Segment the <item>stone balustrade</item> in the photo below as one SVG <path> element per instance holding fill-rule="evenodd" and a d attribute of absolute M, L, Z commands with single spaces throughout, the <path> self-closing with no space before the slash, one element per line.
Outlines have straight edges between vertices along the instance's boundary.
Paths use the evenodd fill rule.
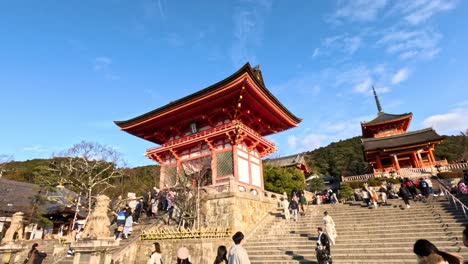
<path fill-rule="evenodd" d="M 429 174 L 434 175 L 439 172 L 457 171 L 468 169 L 468 163 L 457 163 L 455 164 L 451 164 L 431 166 L 426 167 L 422 168 L 403 168 L 394 172 L 393 174 L 390 172 L 374 173 L 358 175 L 348 176 L 342 176 L 342 182 L 360 181 L 365 182 L 372 178 L 390 178 L 394 177 L 399 178 L 403 178 L 407 177 L 409 178 L 413 177 L 414 178 L 423 176 L 427 176 Z"/>

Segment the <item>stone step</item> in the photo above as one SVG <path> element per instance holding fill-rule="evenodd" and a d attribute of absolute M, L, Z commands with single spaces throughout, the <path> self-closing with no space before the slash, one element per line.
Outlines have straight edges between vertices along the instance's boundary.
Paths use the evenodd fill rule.
<path fill-rule="evenodd" d="M 438 248 L 445 251 L 454 252 L 462 248 L 461 235 L 464 228 L 463 224 L 468 223 L 462 212 L 453 208 L 444 200 L 439 201 L 435 200 L 429 203 L 417 202 L 411 202 L 411 208 L 407 209 L 403 207 L 403 200 L 390 200 L 390 206 L 383 206 L 373 209 L 369 209 L 358 203 L 350 205 L 321 205 L 307 206 L 305 216 L 300 216 L 297 222 L 284 220 L 279 213 L 269 223 L 258 229 L 248 240 L 246 246 L 253 263 L 315 263 L 316 227 L 322 226 L 323 211 L 328 211 L 336 223 L 338 235 L 337 244 L 332 247 L 332 255 L 335 263 L 416 263 L 416 258 L 412 250 L 414 242 L 418 239 L 425 238 L 435 243 Z M 462 254 L 468 257 L 468 253 L 463 250 Z"/>
<path fill-rule="evenodd" d="M 311 244 L 314 248 L 315 246 L 316 240 L 305 240 L 298 243 L 293 243 L 290 241 L 285 241 L 285 245 L 279 245 L 263 243 L 264 244 L 258 243 L 253 244 L 249 241 L 246 247 L 249 251 L 249 252 L 259 250 L 278 250 L 283 249 L 294 246 L 295 249 L 301 250 L 306 249 L 306 250 L 311 248 Z M 373 242 L 368 242 L 360 241 L 357 244 L 354 240 L 347 243 L 342 241 L 338 241 L 336 245 L 333 246 L 333 250 L 341 248 L 353 248 L 359 246 L 365 248 L 382 248 L 382 244 L 377 243 Z M 385 247 L 397 247 L 408 248 L 413 247 L 415 241 L 391 241 L 389 242 L 385 242 Z M 438 248 L 451 247 L 455 247 L 462 246 L 462 241 L 435 241 L 434 243 Z"/>
<path fill-rule="evenodd" d="M 255 250 L 248 250 L 248 254 L 259 255 L 269 255 L 273 256 L 294 254 L 297 255 L 311 255 L 315 254 L 315 246 L 307 249 L 295 249 L 285 247 L 281 249 L 269 249 L 263 250 L 259 249 Z M 375 254 L 381 254 L 383 255 L 389 253 L 408 253 L 413 254 L 413 247 L 412 246 L 408 247 L 374 248 L 368 248 L 360 249 L 359 253 L 362 254 L 366 253 Z M 332 251 L 334 255 L 355 253 L 356 249 L 354 248 L 338 248 L 332 247 Z M 446 252 L 456 252 L 461 248 L 457 247 L 452 247 L 442 247 L 438 249 Z"/>

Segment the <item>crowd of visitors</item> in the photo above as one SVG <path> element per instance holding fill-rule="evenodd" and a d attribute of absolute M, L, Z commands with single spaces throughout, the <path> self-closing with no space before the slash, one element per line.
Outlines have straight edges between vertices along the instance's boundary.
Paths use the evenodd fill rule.
<path fill-rule="evenodd" d="M 381 182 L 380 186 L 376 187 L 369 186 L 366 182 L 361 190 L 354 190 L 354 201 L 364 201 L 365 206 L 369 207 L 373 206 L 375 208 L 382 206 L 388 205 L 388 200 L 401 198 L 404 202 L 407 208 L 410 208 L 410 200 L 417 201 L 426 201 L 431 196 L 439 196 L 433 190 L 432 181 L 427 177 L 421 178 L 415 182 L 413 180 L 406 178 L 402 179 L 400 184 L 389 183 L 384 180 Z"/>

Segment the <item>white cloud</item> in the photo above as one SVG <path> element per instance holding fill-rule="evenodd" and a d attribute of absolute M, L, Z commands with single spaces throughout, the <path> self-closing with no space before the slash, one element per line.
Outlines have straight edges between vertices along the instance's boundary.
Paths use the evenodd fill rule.
<path fill-rule="evenodd" d="M 49 150 L 40 145 L 32 145 L 34 146 L 25 147 L 24 146 L 23 151 L 40 152 L 45 152 Z"/>
<path fill-rule="evenodd" d="M 362 40 L 360 36 L 349 36 L 349 34 L 341 34 L 343 35 L 338 35 L 325 38 L 322 42 L 327 51 L 333 49 L 334 51 L 343 52 L 347 53 L 348 55 L 352 55 L 360 48 L 362 44 Z"/>
<path fill-rule="evenodd" d="M 434 128 L 439 134 L 454 135 L 459 133 L 468 129 L 468 108 L 458 108 L 450 110 L 448 113 L 433 115 L 425 119 L 422 124 L 427 127 L 429 126 Z"/>
<path fill-rule="evenodd" d="M 366 93 L 370 90 L 372 83 L 372 79 L 368 78 L 356 84 L 353 88 L 353 92 L 360 93 Z"/>
<path fill-rule="evenodd" d="M 319 54 L 319 48 L 315 48 L 313 53 L 312 58 L 314 58 L 318 56 Z"/>
<path fill-rule="evenodd" d="M 297 140 L 296 137 L 297 136 L 291 135 L 287 138 L 287 144 L 289 149 L 295 149 L 296 147 Z"/>
<path fill-rule="evenodd" d="M 144 18 L 148 19 L 152 19 L 159 16 L 163 21 L 166 17 L 165 10 L 163 4 L 161 0 L 146 0 L 144 1 L 143 2 L 143 6 Z"/>
<path fill-rule="evenodd" d="M 94 71 L 100 71 L 108 69 L 111 64 L 112 64 L 112 60 L 111 59 L 107 57 L 102 56 L 94 59 L 94 65 L 93 67 Z"/>
<path fill-rule="evenodd" d="M 407 29 L 398 30 L 392 29 L 385 32 L 383 37 L 378 40 L 377 43 L 385 47 L 387 53 L 392 54 L 397 54 L 400 59 L 407 59 L 417 57 L 425 59 L 429 59 L 435 56 L 441 49 L 437 46 L 442 38 L 441 34 L 427 29 L 419 30 L 405 30 Z"/>
<path fill-rule="evenodd" d="M 350 21 L 355 21 L 364 22 L 373 21 L 377 16 L 379 11 L 386 6 L 388 0 L 354 0 L 350 1 L 346 0 L 342 0 L 338 2 L 338 8 L 335 12 L 329 19 L 330 22 L 339 22 L 347 20 Z"/>
<path fill-rule="evenodd" d="M 321 84 L 321 77 L 314 74 L 309 74 L 305 75 L 301 75 L 293 78 L 281 84 L 275 85 L 270 86 L 270 89 L 276 93 L 280 93 L 283 91 L 288 91 L 288 94 L 291 89 L 298 91 L 301 95 L 316 95 L 320 93 L 321 89 L 320 82 Z"/>
<path fill-rule="evenodd" d="M 111 80 L 117 80 L 121 78 L 110 70 L 112 64 L 113 63 L 111 58 L 105 56 L 95 57 L 93 64 L 93 70 L 102 74 L 106 79 Z"/>
<path fill-rule="evenodd" d="M 257 47 L 261 46 L 262 42 L 263 29 L 264 25 L 264 15 L 270 11 L 272 3 L 268 0 L 264 1 L 245 1 L 248 5 L 246 6 L 238 7 L 233 16 L 234 28 L 234 39 L 230 48 L 230 55 L 232 63 L 236 68 L 248 61 L 255 64 L 257 60 L 253 50 Z"/>
<path fill-rule="evenodd" d="M 413 0 L 411 1 L 402 1 L 398 2 L 395 6 L 395 10 L 402 14 L 403 14 L 405 21 L 413 25 L 417 25 L 427 20 L 434 15 L 441 12 L 448 11 L 452 9 L 457 5 L 458 0 Z"/>
<path fill-rule="evenodd" d="M 391 91 L 391 88 L 387 86 L 378 86 L 380 87 L 375 87 L 375 89 L 378 94 L 382 94 L 387 93 Z"/>
<path fill-rule="evenodd" d="M 403 68 L 398 71 L 398 72 L 394 74 L 391 80 L 391 83 L 394 85 L 398 84 L 404 81 L 408 78 L 410 73 L 408 69 L 409 68 Z"/>
<path fill-rule="evenodd" d="M 381 64 L 378 65 L 373 68 L 373 72 L 376 74 L 381 75 L 385 73 L 385 65 Z"/>

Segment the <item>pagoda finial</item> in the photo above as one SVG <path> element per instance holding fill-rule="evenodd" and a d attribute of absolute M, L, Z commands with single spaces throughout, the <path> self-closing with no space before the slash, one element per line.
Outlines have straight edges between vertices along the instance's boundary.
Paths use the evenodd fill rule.
<path fill-rule="evenodd" d="M 376 92 L 374 86 L 372 86 L 373 91 L 377 107 L 379 112 L 378 111 L 379 115 L 381 113 L 383 113 L 382 108 L 381 106 Z"/>

